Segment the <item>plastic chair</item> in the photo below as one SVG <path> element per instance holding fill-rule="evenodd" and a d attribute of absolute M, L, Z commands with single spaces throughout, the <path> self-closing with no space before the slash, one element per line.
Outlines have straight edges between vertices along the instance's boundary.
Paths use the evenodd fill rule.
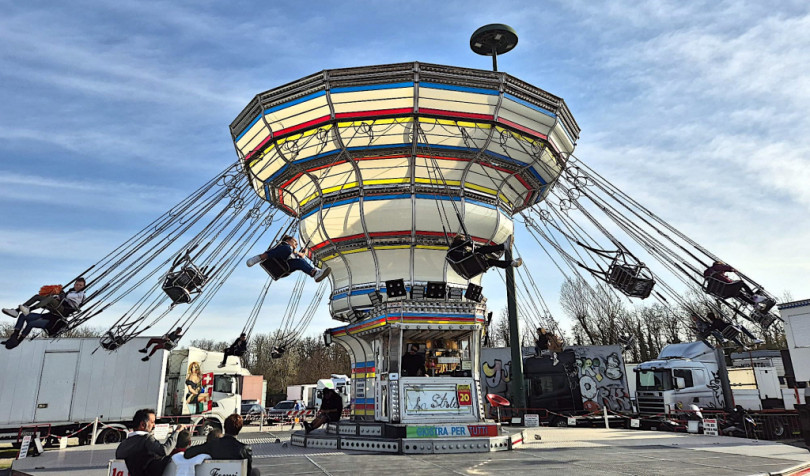
<path fill-rule="evenodd" d="M 497 416 L 497 421 L 499 422 L 501 421 L 500 412 L 500 407 L 510 407 L 511 405 L 510 401 L 504 397 L 500 395 L 494 394 L 487 394 L 486 398 L 492 407 L 496 408 Z"/>

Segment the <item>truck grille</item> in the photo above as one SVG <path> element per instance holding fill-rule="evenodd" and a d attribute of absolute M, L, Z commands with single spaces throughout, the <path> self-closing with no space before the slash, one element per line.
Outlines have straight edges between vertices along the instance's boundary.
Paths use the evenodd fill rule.
<path fill-rule="evenodd" d="M 663 397 L 652 394 L 646 394 L 642 392 L 637 392 L 637 402 L 639 414 L 644 415 L 653 415 L 665 413 L 665 406 Z"/>

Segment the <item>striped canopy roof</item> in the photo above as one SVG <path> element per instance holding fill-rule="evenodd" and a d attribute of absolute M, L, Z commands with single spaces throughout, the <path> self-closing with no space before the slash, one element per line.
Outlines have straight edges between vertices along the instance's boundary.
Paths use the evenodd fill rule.
<path fill-rule="evenodd" d="M 324 71 L 257 95 L 230 126 L 234 144 L 258 194 L 291 215 L 299 217 L 302 236 L 317 258 L 333 268 L 333 309 L 339 299 L 349 299 L 358 288 L 380 290 L 385 280 L 403 276 L 409 283 L 437 280 L 466 285 L 466 281 L 443 264 L 449 238 L 465 229 L 477 242 L 500 242 L 513 232 L 512 215 L 543 200 L 573 151 L 580 130 L 563 100 L 504 73 L 418 63 L 398 64 Z M 347 302 L 340 308 L 357 307 Z"/>

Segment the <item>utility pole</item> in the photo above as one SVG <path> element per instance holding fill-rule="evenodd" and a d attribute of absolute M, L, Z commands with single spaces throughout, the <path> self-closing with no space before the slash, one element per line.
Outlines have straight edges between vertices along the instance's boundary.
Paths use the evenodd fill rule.
<path fill-rule="evenodd" d="M 505 269 L 506 278 L 508 319 L 510 332 L 511 364 L 510 368 L 511 378 L 511 404 L 513 408 L 517 408 L 520 415 L 522 415 L 527 407 L 525 383 L 523 372 L 523 359 L 518 317 L 515 287 L 515 276 L 514 267 L 510 266 Z M 505 249 L 505 258 L 509 263 L 513 259 L 511 249 Z"/>

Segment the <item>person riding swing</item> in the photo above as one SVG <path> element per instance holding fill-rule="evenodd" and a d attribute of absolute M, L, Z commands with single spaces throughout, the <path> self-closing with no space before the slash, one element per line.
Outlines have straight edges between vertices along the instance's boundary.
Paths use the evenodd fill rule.
<path fill-rule="evenodd" d="M 241 333 L 239 337 L 229 347 L 224 350 L 222 362 L 217 366 L 221 368 L 225 366 L 229 356 L 236 356 L 241 358 L 247 351 L 247 340 L 246 333 Z"/>
<path fill-rule="evenodd" d="M 252 257 L 247 260 L 246 265 L 251 267 L 259 263 L 263 263 L 269 260 L 275 262 L 280 269 L 281 273 L 271 272 L 275 280 L 286 276 L 292 271 L 301 271 L 314 278 L 316 282 L 320 282 L 330 274 L 331 270 L 329 267 L 319 268 L 313 267 L 306 259 L 306 255 L 303 251 L 296 251 L 298 244 L 297 240 L 292 236 L 288 235 L 284 235 L 280 243 L 261 254 Z"/>
<path fill-rule="evenodd" d="M 56 335 L 66 324 L 65 318 L 79 310 L 85 299 L 85 293 L 86 281 L 82 276 L 75 280 L 73 288 L 66 292 L 62 291 L 62 286 L 44 286 L 39 293 L 14 309 L 4 308 L 2 312 L 17 319 L 13 333 L 4 341 L 0 344 L 5 345 L 7 349 L 12 349 L 21 343 L 34 328 L 44 329 L 51 335 Z M 47 312 L 39 313 L 30 311 L 41 307 Z"/>
<path fill-rule="evenodd" d="M 183 331 L 181 327 L 177 327 L 175 330 L 170 332 L 159 338 L 151 338 L 147 343 L 143 349 L 139 349 L 139 352 L 144 353 L 149 352 L 148 356 L 143 357 L 141 361 L 146 361 L 160 349 L 170 350 L 175 347 L 178 341 L 182 336 Z M 148 350 L 153 344 L 154 346 L 150 353 Z"/>

